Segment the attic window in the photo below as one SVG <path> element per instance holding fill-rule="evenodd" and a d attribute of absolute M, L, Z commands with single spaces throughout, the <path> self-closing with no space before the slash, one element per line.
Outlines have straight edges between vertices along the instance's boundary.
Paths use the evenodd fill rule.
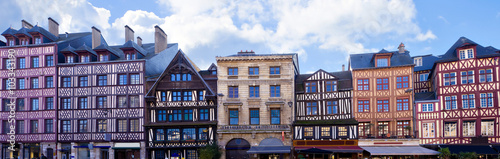
<path fill-rule="evenodd" d="M 474 53 L 472 47 L 471 49 L 467 49 L 459 50 L 460 59 L 467 59 L 474 58 Z"/>
<path fill-rule="evenodd" d="M 377 60 L 376 58 L 377 66 L 375 67 L 388 67 L 389 66 L 388 59 L 389 58 L 378 58 Z"/>
<path fill-rule="evenodd" d="M 35 36 L 35 44 L 41 44 L 42 43 L 41 38 L 37 36 L 36 38 Z"/>
<path fill-rule="evenodd" d="M 129 60 L 135 60 L 136 58 L 136 54 L 134 53 L 128 53 L 130 54 L 126 54 L 126 59 Z"/>
<path fill-rule="evenodd" d="M 109 61 L 109 55 L 105 54 L 100 54 L 99 60 L 102 61 Z"/>
<path fill-rule="evenodd" d="M 66 63 L 74 63 L 74 57 L 72 56 L 66 56 Z"/>
<path fill-rule="evenodd" d="M 414 64 L 417 66 L 415 67 L 422 66 L 423 62 L 422 64 L 422 58 L 420 57 L 416 58 L 414 58 Z"/>
<path fill-rule="evenodd" d="M 15 40 L 16 39 L 12 38 L 10 39 L 9 40 L 9 46 L 14 46 L 15 44 Z"/>
<path fill-rule="evenodd" d="M 85 62 L 90 62 L 90 56 L 88 55 L 82 55 L 81 58 L 80 62 L 84 63 Z"/>

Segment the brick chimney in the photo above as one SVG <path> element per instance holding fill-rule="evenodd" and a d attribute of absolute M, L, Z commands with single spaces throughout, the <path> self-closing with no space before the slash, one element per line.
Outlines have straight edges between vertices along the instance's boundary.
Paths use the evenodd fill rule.
<path fill-rule="evenodd" d="M 59 36 L 59 25 L 55 20 L 50 17 L 48 18 L 48 22 L 49 32 L 51 33 L 57 37 Z"/>
<path fill-rule="evenodd" d="M 25 28 L 29 29 L 33 28 L 33 25 L 28 22 L 27 21 L 23 19 L 21 22 L 22 22 L 22 27 Z"/>
<path fill-rule="evenodd" d="M 345 66 L 346 65 L 342 64 L 342 71 L 345 71 Z"/>
<path fill-rule="evenodd" d="M 127 25 L 125 25 L 125 42 L 132 41 L 134 40 L 134 31 Z"/>
<path fill-rule="evenodd" d="M 401 43 L 398 48 L 399 51 L 397 52 L 401 53 L 405 53 L 405 46 L 401 41 Z"/>
<path fill-rule="evenodd" d="M 157 24 L 155 27 L 155 53 L 158 53 L 166 49 L 167 47 L 167 35 Z"/>
<path fill-rule="evenodd" d="M 140 46 L 142 46 L 142 38 L 138 36 L 137 39 L 137 44 Z"/>
<path fill-rule="evenodd" d="M 92 28 L 92 49 L 93 49 L 100 45 L 101 43 L 101 31 L 94 26 Z"/>

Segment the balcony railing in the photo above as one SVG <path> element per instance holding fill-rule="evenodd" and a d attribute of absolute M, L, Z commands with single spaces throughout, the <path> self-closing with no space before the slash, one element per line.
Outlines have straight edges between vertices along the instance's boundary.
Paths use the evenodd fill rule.
<path fill-rule="evenodd" d="M 407 139 L 416 138 L 416 136 L 412 135 L 412 133 L 401 135 L 401 133 L 398 134 L 396 131 L 390 131 L 385 133 L 379 134 L 368 134 L 364 136 L 359 136 L 359 139 L 402 139 L 409 138 Z"/>
<path fill-rule="evenodd" d="M 218 126 L 218 131 L 226 132 L 233 131 L 290 131 L 290 125 L 221 125 L 223 126 Z"/>
<path fill-rule="evenodd" d="M 153 148 L 160 148 L 177 147 L 200 147 L 205 146 L 210 142 L 207 140 L 189 140 L 185 141 L 149 141 L 148 147 Z"/>

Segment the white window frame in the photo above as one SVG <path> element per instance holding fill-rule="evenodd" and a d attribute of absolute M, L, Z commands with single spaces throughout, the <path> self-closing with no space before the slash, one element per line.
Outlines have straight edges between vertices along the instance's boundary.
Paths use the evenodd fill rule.
<path fill-rule="evenodd" d="M 475 136 L 476 126 L 475 121 L 464 121 L 462 125 L 463 125 L 462 129 L 463 129 L 462 133 L 463 137 L 471 137 Z"/>
<path fill-rule="evenodd" d="M 422 123 L 422 137 L 425 138 L 434 138 L 435 136 L 435 123 Z"/>
<path fill-rule="evenodd" d="M 474 58 L 474 52 L 472 48 L 468 49 L 459 50 L 459 55 L 460 59 L 469 59 Z"/>
<path fill-rule="evenodd" d="M 451 122 L 449 123 L 445 123 L 443 127 L 444 127 L 443 129 L 444 133 L 444 137 L 456 137 L 457 135 L 457 123 L 455 122 Z"/>
<path fill-rule="evenodd" d="M 491 120 L 487 120 L 485 121 L 481 121 L 481 135 L 484 136 L 494 136 L 494 125 L 495 121 Z"/>
<path fill-rule="evenodd" d="M 427 81 L 429 73 L 421 73 L 423 74 L 419 74 L 419 80 L 420 82 L 425 81 Z"/>
<path fill-rule="evenodd" d="M 432 103 L 425 103 L 427 104 L 422 104 L 422 111 L 425 112 L 430 112 L 434 111 L 434 104 Z"/>
<path fill-rule="evenodd" d="M 422 58 L 420 57 L 416 57 L 418 58 L 414 58 L 414 63 L 416 66 L 414 67 L 422 66 L 423 64 Z"/>

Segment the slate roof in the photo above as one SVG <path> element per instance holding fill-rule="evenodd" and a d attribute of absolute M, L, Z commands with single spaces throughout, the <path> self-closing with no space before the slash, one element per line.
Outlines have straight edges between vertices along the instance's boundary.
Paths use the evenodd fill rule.
<path fill-rule="evenodd" d="M 29 33 L 36 32 L 40 33 L 41 34 L 45 37 L 51 40 L 51 41 L 55 41 L 59 38 L 57 37 L 48 31 L 43 28 L 38 26 L 39 25 L 36 25 L 28 31 Z"/>
<path fill-rule="evenodd" d="M 144 49 L 136 43 L 131 40 L 128 41 L 120 47 L 120 49 L 125 48 L 133 48 L 143 55 L 147 54 L 146 53 L 146 50 Z"/>
<path fill-rule="evenodd" d="M 383 49 L 377 53 L 373 53 L 351 54 L 350 57 L 350 62 L 349 60 L 350 67 L 354 70 L 360 69 L 381 68 L 385 68 L 383 67 L 375 67 L 375 62 L 374 58 L 376 54 L 388 53 L 392 53 L 392 55 L 390 61 L 390 67 L 403 66 L 407 66 L 414 65 L 413 60 L 409 54 L 409 51 L 405 51 L 404 53 L 400 53 L 397 51 L 388 51 L 384 49 Z"/>
<path fill-rule="evenodd" d="M 169 44 L 167 45 L 167 49 L 164 50 L 159 53 L 156 54 L 154 50 L 154 43 L 150 43 L 152 44 L 143 44 L 143 48 L 148 52 L 144 58 L 145 60 L 146 58 L 146 67 L 145 71 L 146 77 L 152 77 L 159 76 L 168 66 L 167 62 L 171 61 L 175 56 L 178 50 L 178 45 L 177 43 Z"/>
<path fill-rule="evenodd" d="M 435 92 L 423 92 L 421 93 L 415 93 L 415 97 L 414 95 L 415 101 L 419 102 L 418 101 L 438 100 L 437 99 Z"/>
<path fill-rule="evenodd" d="M 352 84 L 352 78 L 351 71 L 341 71 L 337 72 L 327 72 L 334 76 L 338 79 L 338 85 L 337 83 L 338 90 L 351 90 L 353 89 Z M 296 93 L 302 93 L 305 91 L 304 88 L 304 81 L 305 81 L 312 75 L 318 72 L 318 71 L 322 71 L 321 69 L 316 72 L 312 74 L 301 74 L 296 76 L 295 83 L 295 87 Z"/>
<path fill-rule="evenodd" d="M 31 34 L 28 33 L 29 29 L 22 27 L 24 28 L 22 28 L 15 33 L 17 35 L 22 34 L 31 38 L 32 38 Z"/>
<path fill-rule="evenodd" d="M 67 47 L 59 51 L 62 52 L 70 52 L 74 54 L 78 54 L 75 52 L 75 48 L 71 47 L 71 45 L 68 45 Z"/>
<path fill-rule="evenodd" d="M 439 61 L 439 58 L 435 56 L 431 55 L 425 55 L 421 56 L 418 56 L 412 57 L 413 59 L 417 57 L 421 57 L 422 59 L 422 66 L 416 66 L 414 67 L 414 71 L 420 71 L 427 70 L 431 70 L 434 64 L 438 59 Z"/>
<path fill-rule="evenodd" d="M 493 47 L 484 47 L 469 39 L 465 37 L 460 37 L 450 48 L 445 54 L 441 56 L 439 60 L 436 62 L 447 62 L 456 61 L 460 59 L 457 57 L 457 50 L 455 49 L 465 46 L 472 45 L 476 45 L 476 56 L 477 58 L 496 57 L 500 56 L 500 54 L 496 52 L 499 50 Z"/>
<path fill-rule="evenodd" d="M 93 49 L 96 51 L 106 50 L 110 52 L 119 58 L 124 56 L 123 52 L 119 49 L 111 47 L 104 43 L 102 43 L 102 44 L 98 46 L 95 48 Z"/>
<path fill-rule="evenodd" d="M 8 35 L 15 36 L 15 35 L 17 32 L 18 31 L 10 27 L 4 31 L 1 35 L 5 36 Z"/>
<path fill-rule="evenodd" d="M 0 46 L 6 46 L 6 43 L 2 41 L 0 41 Z"/>
<path fill-rule="evenodd" d="M 90 47 L 88 47 L 85 43 L 81 46 L 79 47 L 74 51 L 78 52 L 81 51 L 85 51 L 97 56 L 97 53 Z"/>

